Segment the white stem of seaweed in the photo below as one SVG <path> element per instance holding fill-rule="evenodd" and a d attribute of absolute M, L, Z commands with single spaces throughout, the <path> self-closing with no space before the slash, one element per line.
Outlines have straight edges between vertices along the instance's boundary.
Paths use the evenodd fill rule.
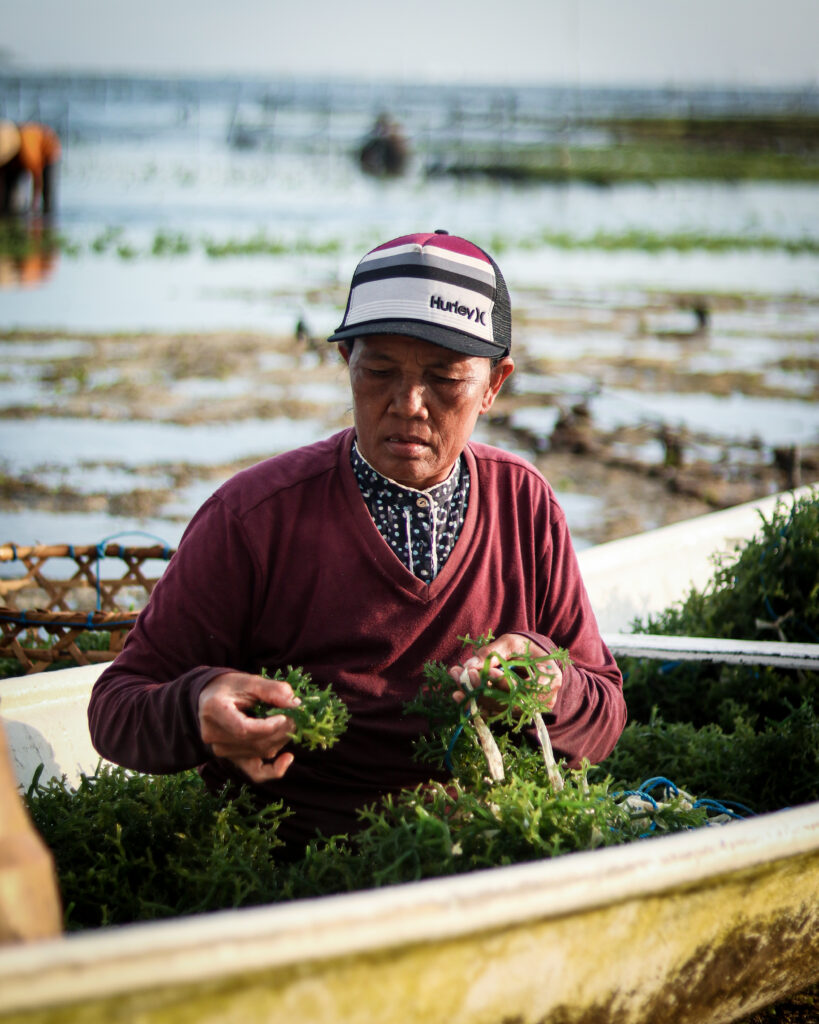
<path fill-rule="evenodd" d="M 557 765 L 547 728 L 542 716 L 539 712 L 534 715 L 535 726 L 549 780 L 556 793 L 564 789 L 564 782 Z"/>
<path fill-rule="evenodd" d="M 475 728 L 479 742 L 488 766 L 492 781 L 503 781 L 505 776 L 501 752 L 491 732 L 479 711 L 474 697 L 470 697 L 469 705 L 472 723 Z M 464 669 L 460 678 L 460 682 L 469 692 L 473 690 L 468 674 L 468 670 Z"/>

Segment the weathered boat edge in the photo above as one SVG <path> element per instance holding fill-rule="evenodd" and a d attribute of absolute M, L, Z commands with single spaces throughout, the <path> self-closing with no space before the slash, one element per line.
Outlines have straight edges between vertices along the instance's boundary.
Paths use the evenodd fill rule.
<path fill-rule="evenodd" d="M 788 960 L 799 965 L 798 981 L 791 980 L 775 998 L 819 977 L 819 802 L 718 827 L 544 861 L 367 892 L 211 914 L 163 922 L 123 926 L 0 951 L 0 1021 L 15 1019 L 8 1014 L 89 1003 L 130 994 L 216 982 L 249 974 L 302 975 L 309 965 L 320 974 L 322 966 L 351 957 L 400 958 L 416 945 L 450 944 L 536 928 L 543 934 L 550 921 L 567 942 L 567 922 L 607 913 L 616 907 L 637 907 L 677 904 L 678 927 L 685 932 L 684 918 L 693 893 L 710 893 L 707 900 L 716 900 L 718 888 L 754 887 L 777 874 L 799 872 L 782 909 L 783 917 L 802 920 L 795 932 L 803 946 L 801 958 L 789 952 Z M 726 931 L 742 923 L 758 934 L 754 914 L 735 897 L 732 914 L 718 923 Z M 762 917 L 769 917 L 775 901 L 769 900 Z M 542 951 L 546 959 L 557 951 L 547 948 Z M 700 922 L 698 938 L 708 937 Z"/>

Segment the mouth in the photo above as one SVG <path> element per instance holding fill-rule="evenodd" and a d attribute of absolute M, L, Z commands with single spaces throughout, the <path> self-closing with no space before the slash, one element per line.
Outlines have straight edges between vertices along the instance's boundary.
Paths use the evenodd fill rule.
<path fill-rule="evenodd" d="M 405 457 L 416 457 L 424 453 L 429 447 L 429 443 L 422 438 L 414 435 L 396 434 L 385 436 L 384 443 L 388 450 L 394 454 Z"/>

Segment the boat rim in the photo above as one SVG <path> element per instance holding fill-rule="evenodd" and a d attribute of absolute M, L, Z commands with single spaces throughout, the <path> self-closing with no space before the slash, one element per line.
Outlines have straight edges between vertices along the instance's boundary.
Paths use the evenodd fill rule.
<path fill-rule="evenodd" d="M 166 977 L 177 985 L 266 970 L 438 941 L 592 911 L 629 900 L 706 887 L 721 877 L 762 869 L 772 863 L 819 855 L 819 801 L 733 822 L 616 846 L 443 878 L 434 878 L 390 887 L 149 922 L 112 926 L 0 950 L 0 1010 L 7 1011 L 43 1005 L 45 977 L 48 1003 L 56 1004 L 156 987 Z"/>

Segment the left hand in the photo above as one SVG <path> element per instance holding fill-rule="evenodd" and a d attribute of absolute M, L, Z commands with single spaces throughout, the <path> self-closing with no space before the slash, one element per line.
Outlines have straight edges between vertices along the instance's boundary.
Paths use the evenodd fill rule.
<path fill-rule="evenodd" d="M 557 662 L 549 658 L 549 652 L 528 638 L 519 634 L 507 633 L 488 644 L 475 650 L 472 655 L 461 664 L 450 666 L 449 675 L 460 684 L 463 671 L 467 670 L 472 685 L 476 687 L 480 682 L 480 672 L 489 657 L 489 682 L 508 692 L 509 686 L 503 675 L 497 655 L 508 659 L 528 653 L 533 657 L 547 659 L 538 663 L 539 682 L 544 686 L 543 701 L 543 712 L 550 712 L 553 708 L 563 680 L 562 672 Z M 467 693 L 463 690 L 454 692 L 453 697 L 458 703 L 466 699 Z"/>

